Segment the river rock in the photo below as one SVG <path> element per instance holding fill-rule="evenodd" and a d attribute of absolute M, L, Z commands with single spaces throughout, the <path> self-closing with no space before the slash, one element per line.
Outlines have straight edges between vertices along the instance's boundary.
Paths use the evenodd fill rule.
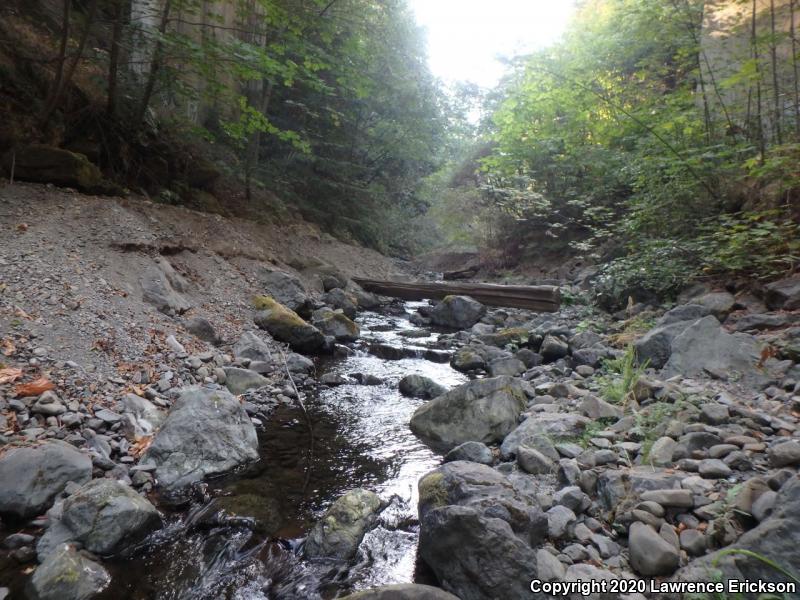
<path fill-rule="evenodd" d="M 659 327 L 680 322 L 693 322 L 712 313 L 708 307 L 694 303 L 678 305 L 665 313 L 656 323 Z"/>
<path fill-rule="evenodd" d="M 774 444 L 767 451 L 771 466 L 777 468 L 800 464 L 800 442 L 792 440 Z"/>
<path fill-rule="evenodd" d="M 551 474 L 556 470 L 553 461 L 537 450 L 528 446 L 522 445 L 517 448 L 517 461 L 520 467 L 526 472 L 535 475 Z"/>
<path fill-rule="evenodd" d="M 591 420 L 583 416 L 572 413 L 539 413 L 530 416 L 504 438 L 501 445 L 501 456 L 507 460 L 515 456 L 518 446 L 522 444 L 536 448 L 536 438 L 544 436 L 556 441 L 560 439 L 580 437 Z"/>
<path fill-rule="evenodd" d="M 672 343 L 670 358 L 664 368 L 665 376 L 679 375 L 686 377 L 702 375 L 706 372 L 724 374 L 734 379 L 742 378 L 760 382 L 765 376 L 756 368 L 760 358 L 760 348 L 758 342 L 751 335 L 740 333 L 730 334 L 724 331 L 714 316 L 708 316 L 692 324 L 676 337 Z"/>
<path fill-rule="evenodd" d="M 254 319 L 257 326 L 267 331 L 278 340 L 288 343 L 294 351 L 312 353 L 320 350 L 325 344 L 325 338 L 319 330 L 306 322 L 292 310 L 282 305 L 272 298 L 267 296 L 256 297 L 255 306 L 258 311 Z"/>
<path fill-rule="evenodd" d="M 256 389 L 261 388 L 269 384 L 269 380 L 258 373 L 249 369 L 245 369 L 234 367 L 224 367 L 225 377 L 225 385 L 232 394 L 237 395 L 241 395 L 252 389 Z"/>
<path fill-rule="evenodd" d="M 552 362 L 567 356 L 569 349 L 568 343 L 563 339 L 555 335 L 547 334 L 543 340 L 539 352 L 542 356 L 545 362 Z"/>
<path fill-rule="evenodd" d="M 475 463 L 458 461 L 445 464 L 422 478 L 419 483 L 420 540 L 418 553 L 434 572 L 444 588 L 463 599 L 522 598 L 530 596 L 526 586 L 536 575 L 536 554 L 534 549 L 547 538 L 547 520 L 534 497 L 520 491 L 508 477 L 489 467 Z M 465 548 L 470 560 L 463 560 Z"/>
<path fill-rule="evenodd" d="M 623 413 L 622 409 L 603 400 L 594 395 L 588 394 L 582 401 L 579 408 L 580 413 L 593 420 L 602 419 L 618 419 L 622 417 Z"/>
<path fill-rule="evenodd" d="M 694 321 L 688 320 L 675 322 L 668 319 L 667 323 L 650 330 L 633 344 L 637 359 L 641 365 L 646 363 L 651 368 L 662 369 L 671 356 L 673 340 L 687 329 Z"/>
<path fill-rule="evenodd" d="M 218 345 L 222 342 L 212 324 L 205 317 L 195 316 L 184 322 L 185 329 L 196 337 L 213 345 Z"/>
<path fill-rule="evenodd" d="M 163 425 L 153 440 L 142 460 L 155 462 L 157 483 L 167 490 L 172 491 L 211 475 L 224 473 L 240 465 L 258 458 L 258 441 L 256 432 L 242 404 L 227 391 L 201 388 L 187 388 L 174 404 Z"/>
<path fill-rule="evenodd" d="M 486 465 L 492 465 L 494 458 L 491 449 L 483 443 L 471 441 L 458 445 L 447 453 L 444 458 L 444 462 L 463 461 L 468 461 Z"/>
<path fill-rule="evenodd" d="M 650 526 L 637 521 L 631 524 L 629 532 L 629 549 L 631 566 L 641 575 L 647 576 L 670 575 L 679 567 L 679 551 L 674 545 L 668 542 Z"/>
<path fill-rule="evenodd" d="M 450 361 L 450 365 L 455 369 L 462 372 L 466 372 L 478 369 L 485 369 L 488 363 L 494 360 L 511 357 L 511 354 L 500 349 L 482 344 L 470 344 L 457 350 L 453 355 Z"/>
<path fill-rule="evenodd" d="M 100 555 L 108 555 L 116 553 L 136 543 L 160 526 L 161 521 L 159 513 L 149 501 L 138 494 L 130 487 L 118 481 L 110 479 L 96 479 L 81 487 L 64 501 L 62 519 L 63 524 L 70 529 L 74 540 L 81 542 L 87 550 Z"/>
<path fill-rule="evenodd" d="M 522 411 L 526 408 L 527 399 L 519 380 L 508 377 L 474 380 L 457 387 L 427 403 L 416 410 L 411 420 L 411 428 L 414 433 L 429 442 L 448 449 L 467 441 L 479 441 L 485 443 L 499 442 L 514 428 Z"/>
<path fill-rule="evenodd" d="M 457 597 L 441 589 L 426 585 L 414 584 L 397 584 L 358 592 L 347 596 L 340 600 L 459 600 Z"/>
<path fill-rule="evenodd" d="M 405 396 L 424 399 L 431 399 L 441 395 L 447 392 L 447 388 L 424 376 L 416 374 L 411 374 L 402 378 L 399 383 L 399 391 Z"/>
<path fill-rule="evenodd" d="M 800 309 L 800 274 L 793 277 L 776 281 L 767 285 L 765 300 L 768 308 L 772 310 L 777 310 L 781 309 L 788 310 Z"/>
<path fill-rule="evenodd" d="M 356 489 L 348 492 L 336 500 L 319 522 L 315 524 L 305 543 L 305 555 L 310 558 L 327 558 L 347 560 L 354 556 L 363 537 L 377 522 L 377 517 L 383 505 L 381 499 L 375 494 L 363 489 Z"/>
<path fill-rule="evenodd" d="M 506 376 L 518 376 L 525 372 L 527 368 L 521 360 L 513 357 L 507 358 L 499 358 L 490 362 L 488 366 L 488 370 L 491 377 Z"/>
<path fill-rule="evenodd" d="M 486 313 L 486 306 L 467 296 L 450 295 L 445 297 L 442 301 L 437 304 L 431 312 L 430 318 L 434 324 L 444 327 L 455 329 L 468 329 L 480 320 Z"/>
<path fill-rule="evenodd" d="M 143 292 L 143 300 L 151 304 L 159 311 L 169 315 L 181 314 L 187 311 L 191 306 L 189 302 L 183 295 L 188 286 L 183 277 L 178 274 L 167 260 L 160 257 L 153 266 L 149 267 L 141 277 L 140 282 Z"/>
<path fill-rule="evenodd" d="M 248 359 L 252 361 L 269 362 L 272 360 L 272 355 L 269 347 L 263 339 L 254 331 L 246 331 L 241 336 L 232 349 L 234 357 L 238 359 Z"/>
<path fill-rule="evenodd" d="M 313 320 L 313 325 L 319 329 L 324 335 L 334 337 L 337 341 L 344 342 L 350 342 L 354 341 L 360 337 L 360 327 L 344 314 L 339 312 L 329 311 Z"/>
<path fill-rule="evenodd" d="M 80 485 L 90 480 L 92 475 L 92 463 L 90 457 L 64 442 L 54 440 L 40 446 L 11 449 L 0 458 L 0 515 L 22 519 L 29 518 L 40 514 L 51 506 L 54 500 L 70 482 Z"/>
<path fill-rule="evenodd" d="M 356 297 L 340 288 L 334 288 L 325 294 L 322 298 L 323 302 L 334 309 L 340 309 L 348 319 L 355 319 L 358 307 Z"/>
<path fill-rule="evenodd" d="M 28 585 L 30 596 L 39 600 L 88 600 L 97 596 L 110 584 L 111 578 L 107 571 L 99 564 L 83 556 L 71 544 L 62 544 L 44 560 L 40 566 L 35 570 Z"/>
<path fill-rule="evenodd" d="M 302 312 L 306 307 L 309 301 L 309 294 L 303 282 L 296 276 L 277 270 L 262 269 L 258 274 L 259 281 L 268 295 L 292 311 L 298 311 Z"/>
<path fill-rule="evenodd" d="M 769 560 L 790 573 L 800 573 L 800 553 L 796 551 L 800 543 L 800 477 L 795 475 L 783 485 L 778 493 L 773 514 L 756 527 L 746 532 L 730 546 L 694 560 L 675 574 L 674 579 L 682 581 L 704 581 L 709 572 L 719 573 L 721 580 L 738 579 L 760 580 L 774 582 L 789 582 L 794 581 L 769 565 Z M 752 554 L 729 553 L 729 552 L 740 548 Z"/>
<path fill-rule="evenodd" d="M 71 152 L 67 150 L 44 144 L 32 144 L 6 153 L 3 157 L 3 167 L 9 175 L 12 171 L 12 162 L 14 176 L 20 180 L 51 184 L 75 188 L 88 193 L 104 193 L 110 187 L 104 182 L 101 170 L 83 154 Z"/>

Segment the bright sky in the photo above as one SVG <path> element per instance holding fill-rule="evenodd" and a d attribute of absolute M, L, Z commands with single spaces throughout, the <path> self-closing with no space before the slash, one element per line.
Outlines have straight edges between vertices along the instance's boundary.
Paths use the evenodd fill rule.
<path fill-rule="evenodd" d="M 419 23 L 428 30 L 428 51 L 433 74 L 445 80 L 456 81 L 472 81 L 483 87 L 493 87 L 499 80 L 504 70 L 502 63 L 497 60 L 498 56 L 511 56 L 544 47 L 556 41 L 565 29 L 574 8 L 574 0 L 410 0 L 410 4 L 415 12 Z"/>

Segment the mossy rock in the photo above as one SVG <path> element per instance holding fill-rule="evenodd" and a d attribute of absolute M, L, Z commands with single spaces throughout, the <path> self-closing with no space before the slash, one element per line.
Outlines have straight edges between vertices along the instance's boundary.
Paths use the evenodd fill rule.
<path fill-rule="evenodd" d="M 334 337 L 338 341 L 348 342 L 349 341 L 355 341 L 360 335 L 360 327 L 343 313 L 335 312 L 329 312 L 320 318 L 313 321 L 314 325 L 325 335 Z"/>
<path fill-rule="evenodd" d="M 254 319 L 257 326 L 269 332 L 275 339 L 289 344 L 292 349 L 298 352 L 317 352 L 325 346 L 325 337 L 317 328 L 307 323 L 296 313 L 269 296 L 257 296 L 254 300 L 254 306 L 258 312 Z"/>
<path fill-rule="evenodd" d="M 527 343 L 530 333 L 527 329 L 519 327 L 515 328 L 507 328 L 491 334 L 480 335 L 479 338 L 483 343 L 501 348 L 509 344 L 521 345 Z"/>
<path fill-rule="evenodd" d="M 35 144 L 24 148 L 10 151 L 3 157 L 3 168 L 10 176 L 13 164 L 14 178 L 22 180 L 43 183 L 49 183 L 59 186 L 72 187 L 88 193 L 115 193 L 117 189 L 104 179 L 98 167 L 89 161 L 85 155 L 46 145 Z"/>
<path fill-rule="evenodd" d="M 448 500 L 448 492 L 444 484 L 444 475 L 440 472 L 434 471 L 424 476 L 418 483 L 419 495 L 419 505 L 428 508 L 433 508 L 446 505 Z"/>

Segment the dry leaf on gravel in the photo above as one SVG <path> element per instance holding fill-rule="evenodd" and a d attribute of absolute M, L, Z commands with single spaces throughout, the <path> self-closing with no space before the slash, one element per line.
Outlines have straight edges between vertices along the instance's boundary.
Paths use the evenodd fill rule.
<path fill-rule="evenodd" d="M 152 436 L 144 436 L 137 439 L 130 447 L 129 454 L 133 455 L 136 458 L 138 458 L 148 449 L 152 442 Z"/>
<path fill-rule="evenodd" d="M 22 376 L 22 370 L 17 368 L 4 368 L 0 370 L 0 384 L 11 383 L 18 379 Z"/>
<path fill-rule="evenodd" d="M 15 389 L 17 396 L 25 397 L 30 396 L 36 396 L 40 395 L 46 391 L 54 389 L 56 387 L 49 379 L 42 377 L 27 383 L 17 385 Z"/>
<path fill-rule="evenodd" d="M 3 356 L 12 356 L 16 351 L 16 347 L 10 339 L 5 339 L 3 342 Z"/>

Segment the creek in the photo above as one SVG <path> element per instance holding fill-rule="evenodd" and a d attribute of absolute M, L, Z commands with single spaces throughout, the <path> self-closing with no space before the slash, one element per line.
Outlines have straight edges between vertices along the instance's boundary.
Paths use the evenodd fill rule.
<path fill-rule="evenodd" d="M 305 397 L 308 420 L 298 405 L 281 405 L 259 431 L 261 460 L 240 472 L 204 484 L 202 498 L 178 509 L 164 508 L 167 524 L 130 555 L 107 563 L 113 575 L 112 587 L 102 596 L 109 599 L 200 600 L 218 598 L 235 600 L 333 598 L 378 585 L 431 580 L 423 565 L 417 563 L 417 479 L 441 463 L 441 457 L 415 437 L 408 427 L 412 413 L 425 401 L 403 397 L 398 391 L 398 380 L 416 372 L 450 388 L 467 380 L 441 359 L 447 354 L 435 349 L 439 333 L 418 331 L 408 318 L 420 303 L 408 302 L 398 314 L 362 313 L 358 319 L 363 336 L 349 356 L 323 359 L 317 366 L 317 377 L 327 373 L 378 378 L 382 383 L 371 385 L 349 383 L 333 387 L 318 386 Z M 388 502 L 376 528 L 365 535 L 356 558 L 347 563 L 307 561 L 299 550 L 303 538 L 332 502 L 348 490 L 360 487 L 373 491 Z M 313 446 L 309 434 L 308 419 L 312 422 Z"/>

